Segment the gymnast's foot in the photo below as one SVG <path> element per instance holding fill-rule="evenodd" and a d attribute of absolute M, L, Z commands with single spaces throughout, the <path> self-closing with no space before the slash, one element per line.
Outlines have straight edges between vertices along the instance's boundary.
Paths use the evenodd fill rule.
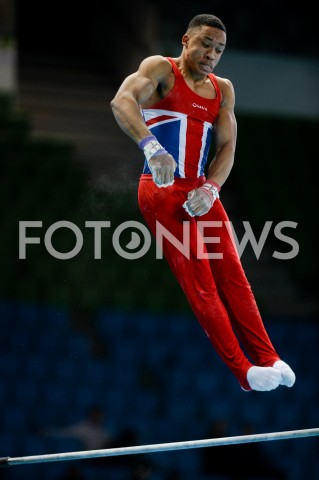
<path fill-rule="evenodd" d="M 263 367 L 253 366 L 248 369 L 247 375 L 247 380 L 252 390 L 263 391 L 270 391 L 275 389 L 282 384 L 283 380 L 283 375 L 281 371 L 277 368 L 271 367 Z"/>
<path fill-rule="evenodd" d="M 274 363 L 273 368 L 278 370 L 280 371 L 282 376 L 282 380 L 280 381 L 280 385 L 284 385 L 288 387 L 292 387 L 294 385 L 296 378 L 295 374 L 288 364 L 287 364 L 281 360 L 279 360 Z"/>

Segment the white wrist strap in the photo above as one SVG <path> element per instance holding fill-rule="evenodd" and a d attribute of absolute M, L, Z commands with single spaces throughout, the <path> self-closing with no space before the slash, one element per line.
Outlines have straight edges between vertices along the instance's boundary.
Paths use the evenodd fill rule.
<path fill-rule="evenodd" d="M 204 188 L 209 191 L 210 191 L 214 198 L 215 199 L 219 198 L 219 194 L 218 190 L 216 186 L 209 183 L 204 183 L 202 186 L 202 188 Z"/>
<path fill-rule="evenodd" d="M 148 163 L 148 161 L 154 156 L 157 156 L 162 154 L 166 154 L 167 152 L 157 140 L 150 140 L 145 146 L 143 150 Z"/>

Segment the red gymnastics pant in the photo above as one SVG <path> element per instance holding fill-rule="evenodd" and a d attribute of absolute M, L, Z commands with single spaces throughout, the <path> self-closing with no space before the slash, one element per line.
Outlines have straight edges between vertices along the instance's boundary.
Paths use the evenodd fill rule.
<path fill-rule="evenodd" d="M 188 256 L 163 235 L 163 254 L 184 292 L 195 315 L 218 354 L 236 377 L 243 389 L 251 390 L 247 380 L 247 371 L 253 364 L 259 366 L 271 366 L 279 357 L 273 346 L 265 329 L 252 291 L 243 269 L 236 249 L 225 224 L 229 220 L 220 200 L 216 200 L 208 213 L 199 217 L 190 217 L 182 206 L 186 199 L 188 192 L 204 183 L 204 177 L 194 180 L 176 178 L 172 187 L 158 188 L 153 181 L 151 175 L 141 174 L 138 191 L 138 203 L 145 220 L 154 236 L 159 223 L 179 241 L 183 243 L 183 222 L 188 222 L 190 247 Z M 198 238 L 203 238 L 198 228 L 200 222 L 219 222 L 218 226 L 208 226 L 203 229 L 205 239 L 219 237 L 220 243 L 205 242 L 202 248 L 203 254 L 222 254 L 222 259 L 198 258 Z"/>

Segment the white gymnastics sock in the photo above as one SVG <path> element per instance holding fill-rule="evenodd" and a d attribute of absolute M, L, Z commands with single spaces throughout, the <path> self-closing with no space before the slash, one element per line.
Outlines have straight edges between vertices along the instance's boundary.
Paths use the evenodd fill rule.
<path fill-rule="evenodd" d="M 288 387 L 292 387 L 294 385 L 296 378 L 295 374 L 288 364 L 281 360 L 279 360 L 274 363 L 273 367 L 281 372 L 282 378 L 280 384 Z"/>
<path fill-rule="evenodd" d="M 248 369 L 247 375 L 247 380 L 252 390 L 263 391 L 268 391 L 272 390 L 276 388 L 280 385 L 283 380 L 282 374 L 280 370 L 272 367 L 263 367 L 253 366 Z"/>

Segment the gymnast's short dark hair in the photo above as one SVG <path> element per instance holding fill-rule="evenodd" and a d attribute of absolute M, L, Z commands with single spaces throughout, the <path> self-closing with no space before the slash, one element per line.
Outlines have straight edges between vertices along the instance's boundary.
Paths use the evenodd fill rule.
<path fill-rule="evenodd" d="M 187 31 L 194 28 L 202 26 L 208 26 L 217 28 L 225 32 L 226 34 L 226 28 L 222 21 L 216 16 L 211 14 L 199 14 L 192 18 L 189 23 L 187 29 Z"/>

